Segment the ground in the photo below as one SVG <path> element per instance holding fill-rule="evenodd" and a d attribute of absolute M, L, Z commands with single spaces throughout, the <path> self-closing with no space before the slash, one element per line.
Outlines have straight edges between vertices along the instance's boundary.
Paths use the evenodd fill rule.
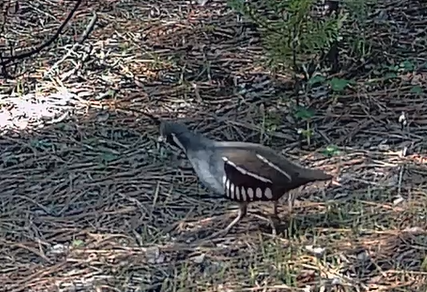
<path fill-rule="evenodd" d="M 83 3 L 57 41 L 34 56 L 8 68 L 11 79 L 1 79 L 0 147 L 1 151 L 0 182 L 0 279 L 3 291 L 381 291 L 427 291 L 427 207 L 425 154 L 427 45 L 425 4 L 416 1 L 379 3 L 368 23 L 375 33 L 376 47 L 371 51 L 389 67 L 379 68 L 367 63 L 362 73 L 353 76 L 354 83 L 342 93 L 333 93 L 327 88 L 302 98 L 302 103 L 315 112 L 309 124 L 315 130 L 309 144 L 296 130 L 307 126 L 295 119 L 291 103 L 292 88 L 288 76 L 272 74 L 265 68 L 259 35 L 242 23 L 223 1 L 212 1 L 204 6 L 192 6 L 186 1 L 96 1 Z M 318 167 L 335 175 L 331 183 L 314 184 L 297 191 L 301 196 L 292 212 L 284 202 L 280 208 L 284 228 L 273 237 L 268 223 L 254 215 L 272 212 L 270 204 L 252 204 L 249 216 L 224 237 L 211 240 L 204 239 L 228 224 L 236 214 L 236 206 L 227 200 L 214 197 L 200 185 L 184 156 L 158 144 L 158 125 L 142 112 L 163 118 L 184 118 L 189 126 L 215 139 L 233 139 L 266 144 L 307 166 Z M 58 5 L 49 1 L 40 0 L 10 5 L 2 36 L 21 48 L 36 46 L 52 36 L 74 5 L 74 1 L 63 1 Z M 403 111 L 407 125 L 398 121 Z M 332 156 L 325 148 L 336 146 Z"/>

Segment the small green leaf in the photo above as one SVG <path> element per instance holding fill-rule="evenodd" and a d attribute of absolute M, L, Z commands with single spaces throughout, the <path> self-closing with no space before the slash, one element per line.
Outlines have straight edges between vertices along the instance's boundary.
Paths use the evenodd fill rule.
<path fill-rule="evenodd" d="M 30 142 L 30 145 L 35 148 L 37 148 L 41 150 L 45 150 L 52 147 L 52 143 L 48 142 L 50 141 L 36 139 L 32 139 Z"/>
<path fill-rule="evenodd" d="M 108 153 L 104 152 L 103 154 L 102 152 L 101 158 L 102 162 L 107 163 L 112 161 L 118 158 L 117 157 L 117 156 L 111 153 Z"/>
<path fill-rule="evenodd" d="M 385 80 L 398 78 L 397 74 L 393 72 L 389 72 L 385 74 L 384 79 Z"/>
<path fill-rule="evenodd" d="M 423 92 L 423 91 L 422 87 L 418 86 L 415 86 L 411 88 L 410 92 L 416 94 L 422 94 Z"/>
<path fill-rule="evenodd" d="M 297 129 L 298 134 L 302 135 L 303 137 L 308 138 L 312 137 L 314 132 L 313 131 L 312 129 L 304 129 L 298 128 L 300 129 Z"/>
<path fill-rule="evenodd" d="M 351 82 L 345 79 L 335 78 L 334 78 L 330 80 L 329 83 L 330 84 L 333 91 L 339 92 L 344 90 Z"/>
<path fill-rule="evenodd" d="M 295 109 L 294 116 L 299 119 L 307 120 L 313 117 L 314 115 L 314 111 L 308 108 L 301 106 L 297 106 Z"/>
<path fill-rule="evenodd" d="M 72 241 L 72 247 L 76 248 L 83 247 L 84 245 L 84 244 L 83 240 L 77 239 L 76 239 Z"/>
<path fill-rule="evenodd" d="M 402 71 L 409 72 L 414 71 L 415 67 L 415 66 L 412 62 L 405 60 L 407 61 L 405 61 L 400 64 L 400 68 L 404 70 Z"/>
<path fill-rule="evenodd" d="M 308 85 L 312 86 L 318 83 L 324 83 L 326 79 L 324 76 L 320 75 L 316 75 L 312 77 L 308 80 Z"/>
<path fill-rule="evenodd" d="M 399 67 L 395 65 L 391 65 L 393 66 L 386 66 L 386 69 L 391 72 L 397 72 L 399 69 Z"/>
<path fill-rule="evenodd" d="M 322 151 L 325 156 L 327 156 L 331 157 L 339 154 L 340 151 L 339 150 L 337 146 L 335 145 L 330 145 L 328 146 Z"/>

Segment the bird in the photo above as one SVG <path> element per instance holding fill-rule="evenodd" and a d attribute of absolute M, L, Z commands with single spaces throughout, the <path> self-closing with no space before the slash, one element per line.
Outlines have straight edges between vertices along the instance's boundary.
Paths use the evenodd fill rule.
<path fill-rule="evenodd" d="M 332 175 L 328 174 L 321 170 L 303 167 L 291 161 L 282 155 L 278 154 L 272 149 L 261 144 L 235 141 L 219 141 L 211 139 L 204 135 L 191 130 L 183 123 L 174 121 L 164 120 L 160 122 L 160 135 L 157 141 L 169 144 L 182 150 L 185 154 L 201 183 L 209 190 L 216 194 L 221 195 L 237 203 L 239 207 L 237 216 L 222 232 L 226 234 L 241 220 L 247 215 L 248 204 L 257 201 L 268 201 L 274 204 L 274 218 L 279 218 L 277 208 L 279 199 L 288 194 L 287 201 L 291 205 L 294 198 L 288 192 L 308 183 L 316 181 L 326 181 L 332 179 Z M 272 231 L 275 232 L 275 226 Z"/>

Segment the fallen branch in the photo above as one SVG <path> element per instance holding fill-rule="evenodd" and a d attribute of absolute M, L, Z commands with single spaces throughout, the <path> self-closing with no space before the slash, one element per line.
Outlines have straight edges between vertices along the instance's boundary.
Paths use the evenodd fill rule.
<path fill-rule="evenodd" d="M 76 4 L 65 20 L 61 25 L 53 36 L 43 44 L 36 48 L 27 52 L 20 54 L 16 55 L 12 55 L 7 57 L 3 56 L 0 52 L 0 69 L 1 67 L 0 74 L 7 78 L 11 78 L 7 71 L 7 67 L 12 61 L 21 60 L 31 56 L 40 52 L 45 48 L 52 44 L 62 32 L 65 27 L 70 20 L 81 4 L 82 0 L 76 0 Z"/>

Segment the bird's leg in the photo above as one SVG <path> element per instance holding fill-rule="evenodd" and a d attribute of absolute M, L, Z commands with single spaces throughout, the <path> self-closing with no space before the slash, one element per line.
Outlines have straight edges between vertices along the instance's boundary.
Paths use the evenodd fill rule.
<path fill-rule="evenodd" d="M 278 205 L 278 201 L 274 201 L 273 204 L 273 214 L 275 218 L 279 219 L 278 212 L 278 207 L 277 209 Z"/>
<path fill-rule="evenodd" d="M 238 216 L 223 230 L 224 234 L 227 234 L 231 229 L 234 226 L 242 219 L 246 216 L 247 212 L 247 203 L 243 202 L 244 203 L 239 203 L 239 207 Z"/>
<path fill-rule="evenodd" d="M 277 234 L 276 224 L 277 225 L 278 225 L 280 221 L 280 219 L 278 215 L 277 204 L 278 206 L 278 201 L 276 200 L 274 201 L 273 202 L 273 214 L 270 218 L 270 224 L 272 228 L 272 233 L 275 237 Z"/>
<path fill-rule="evenodd" d="M 240 204 L 239 202 L 239 208 L 237 217 L 224 229 L 220 231 L 215 233 L 208 237 L 208 239 L 216 238 L 217 237 L 226 235 L 231 229 L 234 226 L 243 218 L 246 216 L 247 212 L 247 205 L 249 205 L 245 202 L 241 202 Z"/>
<path fill-rule="evenodd" d="M 293 211 L 294 203 L 294 198 L 290 197 L 288 201 L 289 214 L 290 213 L 294 212 Z"/>

